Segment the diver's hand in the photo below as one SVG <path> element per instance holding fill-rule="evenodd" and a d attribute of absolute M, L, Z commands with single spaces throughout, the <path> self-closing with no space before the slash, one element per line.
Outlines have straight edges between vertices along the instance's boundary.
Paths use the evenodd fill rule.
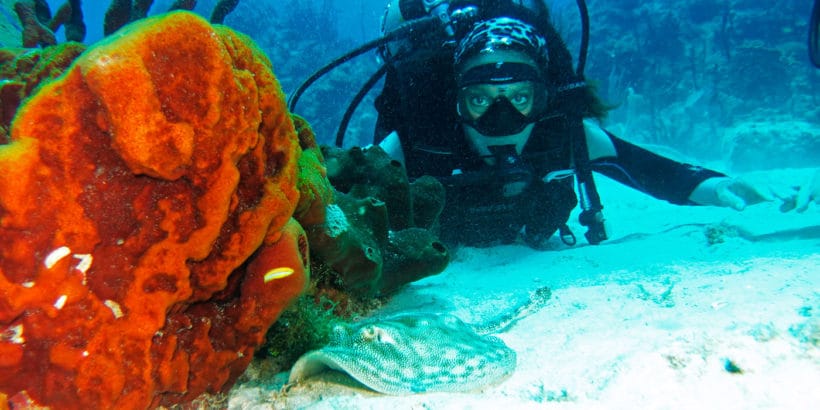
<path fill-rule="evenodd" d="M 816 205 L 820 205 L 820 169 L 818 169 L 808 183 L 801 186 L 795 200 L 795 209 L 799 212 L 803 212 L 807 210 L 810 205 L 813 201 Z"/>
<path fill-rule="evenodd" d="M 781 210 L 785 212 L 794 208 L 796 203 L 797 189 L 763 179 L 758 177 L 743 176 L 736 178 L 723 177 L 717 178 L 710 178 L 698 185 L 690 196 L 691 201 L 704 205 L 712 205 L 732 208 L 739 211 L 744 210 L 747 206 L 778 200 L 782 201 Z"/>

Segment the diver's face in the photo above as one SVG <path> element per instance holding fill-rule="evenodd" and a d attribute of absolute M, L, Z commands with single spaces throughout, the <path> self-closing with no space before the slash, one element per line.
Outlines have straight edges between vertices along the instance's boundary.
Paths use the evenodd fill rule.
<path fill-rule="evenodd" d="M 506 98 L 522 115 L 527 116 L 532 112 L 535 89 L 533 82 L 529 81 L 522 81 L 513 83 L 497 85 L 487 84 L 480 84 L 464 87 L 460 93 L 462 105 L 467 115 L 472 119 L 475 120 L 482 116 L 490 107 L 496 101 L 501 98 Z"/>
<path fill-rule="evenodd" d="M 545 109 L 547 96 L 546 85 L 539 70 L 532 59 L 522 52 L 511 50 L 494 50 L 483 52 L 469 59 L 462 65 L 458 67 L 456 81 L 459 86 L 457 104 L 457 112 L 463 123 L 472 127 L 480 134 L 490 137 L 509 136 L 519 134 L 527 125 L 538 121 Z"/>

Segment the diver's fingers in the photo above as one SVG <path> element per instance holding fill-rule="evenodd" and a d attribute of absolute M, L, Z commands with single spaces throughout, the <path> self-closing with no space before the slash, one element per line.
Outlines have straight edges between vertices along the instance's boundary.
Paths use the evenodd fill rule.
<path fill-rule="evenodd" d="M 800 186 L 795 199 L 795 206 L 798 212 L 804 212 L 808 209 L 809 205 L 813 202 L 820 204 L 820 170 L 816 170 L 814 174 L 805 181 L 805 183 Z"/>
<path fill-rule="evenodd" d="M 786 184 L 770 184 L 769 187 L 772 195 L 781 202 L 779 209 L 782 212 L 788 212 L 796 208 L 796 199 L 799 192 L 799 187 L 795 186 L 787 186 Z"/>
<path fill-rule="evenodd" d="M 795 186 L 790 186 L 783 184 L 770 184 L 769 188 L 773 196 L 780 200 L 784 202 L 794 202 L 797 195 L 801 187 Z"/>
<path fill-rule="evenodd" d="M 744 210 L 747 204 L 745 200 L 741 196 L 737 195 L 734 191 L 726 186 L 722 186 L 717 189 L 716 195 L 718 200 L 721 206 L 730 207 L 738 211 Z"/>
<path fill-rule="evenodd" d="M 809 203 L 811 199 L 811 193 L 808 185 L 804 185 L 799 191 L 795 198 L 795 208 L 797 212 L 804 212 L 808 209 Z"/>
<path fill-rule="evenodd" d="M 812 201 L 820 203 L 820 194 L 818 194 L 816 187 L 815 188 L 811 182 L 801 187 L 801 188 L 796 196 L 795 203 L 795 209 L 799 212 L 805 212 L 809 206 Z"/>
<path fill-rule="evenodd" d="M 733 180 L 733 183 L 729 185 L 729 189 L 736 195 L 742 198 L 749 205 L 751 205 L 765 201 L 775 201 L 775 196 L 772 187 L 768 178 L 765 179 L 759 176 L 749 175 L 743 175 Z"/>
<path fill-rule="evenodd" d="M 720 200 L 726 205 L 736 209 L 741 210 L 747 206 L 766 201 L 773 201 L 775 198 L 770 188 L 768 183 L 764 183 L 758 180 L 744 176 L 738 178 L 732 179 L 729 183 L 724 186 L 719 187 L 719 191 L 722 188 L 730 193 L 734 198 L 727 196 L 720 198 L 721 192 L 718 192 Z M 738 208 L 737 203 L 739 199 L 743 204 L 741 208 Z"/>
<path fill-rule="evenodd" d="M 790 200 L 784 200 L 781 204 L 779 208 L 780 212 L 789 212 L 797 208 L 797 203 L 796 198 L 794 198 Z"/>

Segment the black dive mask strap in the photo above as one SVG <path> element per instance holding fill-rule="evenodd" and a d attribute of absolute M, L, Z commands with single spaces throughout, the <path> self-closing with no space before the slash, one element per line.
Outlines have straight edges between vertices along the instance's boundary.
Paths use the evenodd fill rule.
<path fill-rule="evenodd" d="M 540 82 L 544 82 L 543 76 L 538 69 L 530 64 L 514 62 L 498 62 L 484 64 L 473 67 L 462 73 L 456 74 L 456 81 L 459 87 L 465 87 L 478 84 L 505 84 L 524 81 Z"/>

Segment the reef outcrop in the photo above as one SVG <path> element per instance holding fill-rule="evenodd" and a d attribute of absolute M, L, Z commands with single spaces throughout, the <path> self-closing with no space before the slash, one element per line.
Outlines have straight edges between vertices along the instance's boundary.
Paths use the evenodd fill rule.
<path fill-rule="evenodd" d="M 82 43 L 71 42 L 42 49 L 28 49 L 22 48 L 0 49 L 0 108 L 0 144 L 9 143 L 9 131 L 12 120 L 18 109 L 24 100 L 38 91 L 40 86 L 62 74 L 68 67 L 86 48 Z"/>
<path fill-rule="evenodd" d="M 313 254 L 328 265 L 339 275 L 337 283 L 341 289 L 361 297 L 384 296 L 396 290 L 403 285 L 443 271 L 449 261 L 449 251 L 433 232 L 444 204 L 444 188 L 436 179 L 429 177 L 410 182 L 401 163 L 392 159 L 379 147 L 343 149 L 325 146 L 321 148 L 327 168 L 327 176 L 335 191 L 335 200 L 327 205 L 323 224 L 305 225 Z"/>
<path fill-rule="evenodd" d="M 324 217 L 310 201 L 300 202 L 300 191 L 322 193 L 328 188 L 311 186 L 311 172 L 324 171 L 313 163 L 300 161 L 299 139 L 268 59 L 245 37 L 187 12 L 177 12 L 132 23 L 81 55 L 62 77 L 43 85 L 15 114 L 9 144 L 0 145 L 0 326 L 0 395 L 13 407 L 42 405 L 57 408 L 147 408 L 188 402 L 201 394 L 227 390 L 245 369 L 269 326 L 306 285 L 308 260 L 307 239 L 300 225 L 292 217 L 297 209 L 314 222 Z"/>

